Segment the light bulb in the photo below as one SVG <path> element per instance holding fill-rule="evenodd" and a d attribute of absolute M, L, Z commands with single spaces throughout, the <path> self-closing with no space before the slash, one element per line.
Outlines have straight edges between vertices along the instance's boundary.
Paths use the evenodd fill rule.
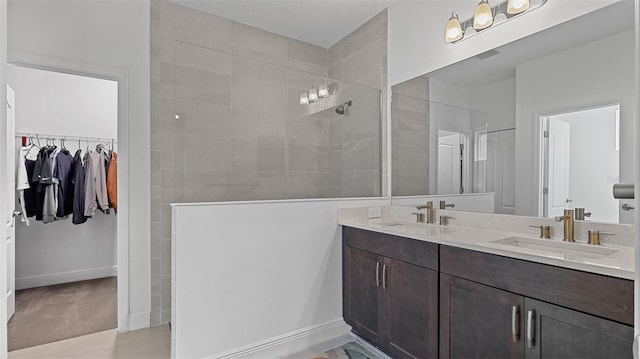
<path fill-rule="evenodd" d="M 309 97 L 307 92 L 302 92 L 300 96 L 300 105 L 308 105 L 309 103 Z"/>
<path fill-rule="evenodd" d="M 473 27 L 478 30 L 482 30 L 491 26 L 493 22 L 493 16 L 487 0 L 481 0 L 477 7 L 475 12 L 474 19 Z"/>
<path fill-rule="evenodd" d="M 445 41 L 451 43 L 460 40 L 463 36 L 463 34 L 460 23 L 458 18 L 458 14 L 455 12 L 453 12 L 449 20 L 448 20 L 445 32 Z"/>
<path fill-rule="evenodd" d="M 529 0 L 508 0 L 507 11 L 507 13 L 512 15 L 521 13 L 525 11 L 529 8 L 530 3 Z"/>
<path fill-rule="evenodd" d="M 309 90 L 308 99 L 310 102 L 314 102 L 318 100 L 318 95 L 317 88 L 314 86 Z"/>
<path fill-rule="evenodd" d="M 323 98 L 327 97 L 329 96 L 329 92 L 328 87 L 326 83 L 322 83 L 319 85 L 318 92 L 318 97 Z"/>

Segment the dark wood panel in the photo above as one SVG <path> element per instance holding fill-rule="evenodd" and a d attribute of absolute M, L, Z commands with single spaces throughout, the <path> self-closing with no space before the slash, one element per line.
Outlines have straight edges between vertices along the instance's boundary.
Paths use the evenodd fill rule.
<path fill-rule="evenodd" d="M 512 292 L 613 320 L 633 326 L 633 281 L 574 270 L 469 250 L 445 246 L 440 247 L 440 268 L 441 272 Z"/>
<path fill-rule="evenodd" d="M 397 259 L 403 261 L 416 265 L 434 270 L 438 270 L 438 245 L 423 241 L 401 237 L 345 226 L 343 229 L 343 236 L 346 240 L 348 246 L 379 254 L 389 258 Z"/>
<path fill-rule="evenodd" d="M 462 279 L 442 274 L 440 274 L 440 359 L 453 358 L 490 358 L 494 359 L 507 358 L 523 358 L 524 350 L 522 335 L 523 330 L 522 311 L 524 307 L 524 298 L 518 295 Z M 517 336 L 514 342 L 512 333 L 513 323 L 513 306 L 517 307 Z"/>
<path fill-rule="evenodd" d="M 390 259 L 384 259 L 387 266 L 387 279 L 385 313 L 387 351 L 395 358 L 401 359 L 408 358 L 436 358 L 438 354 L 437 340 L 438 336 L 438 275 L 435 271 L 405 263 L 401 261 Z"/>
<path fill-rule="evenodd" d="M 380 345 L 380 325 L 378 307 L 384 294 L 376 281 L 376 269 L 382 266 L 383 259 L 372 253 L 353 248 L 345 247 L 343 292 L 344 294 L 343 309 L 346 322 L 353 327 L 353 330 L 376 345 Z"/>
<path fill-rule="evenodd" d="M 525 358 L 530 359 L 558 358 L 595 359 L 633 359 L 632 347 L 633 341 L 633 327 L 610 321 L 561 307 L 527 298 L 525 302 L 526 311 L 532 311 L 533 315 L 532 327 L 534 334 L 530 348 L 526 339 L 527 345 Z"/>

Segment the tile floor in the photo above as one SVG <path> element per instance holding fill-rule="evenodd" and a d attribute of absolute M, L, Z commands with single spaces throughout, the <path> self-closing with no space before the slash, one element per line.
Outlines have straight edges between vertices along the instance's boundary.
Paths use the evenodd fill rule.
<path fill-rule="evenodd" d="M 170 333 L 168 325 L 163 325 L 120 334 L 115 329 L 87 335 L 38 346 L 10 352 L 9 359 L 38 359 L 42 358 L 55 359 L 135 359 L 170 359 Z"/>

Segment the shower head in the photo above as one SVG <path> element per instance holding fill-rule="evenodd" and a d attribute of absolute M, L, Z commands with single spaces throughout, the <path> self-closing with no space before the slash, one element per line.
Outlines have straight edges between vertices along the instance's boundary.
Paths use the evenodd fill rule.
<path fill-rule="evenodd" d="M 352 103 L 352 100 L 349 100 L 336 107 L 335 112 L 340 115 L 344 115 L 345 113 L 346 106 L 351 107 Z"/>

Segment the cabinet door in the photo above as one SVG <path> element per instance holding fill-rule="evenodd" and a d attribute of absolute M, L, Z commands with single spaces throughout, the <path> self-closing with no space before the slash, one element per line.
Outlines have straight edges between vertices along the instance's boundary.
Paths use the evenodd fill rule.
<path fill-rule="evenodd" d="M 382 258 L 375 254 L 350 247 L 344 246 L 344 274 L 343 285 L 344 299 L 343 308 L 346 322 L 352 326 L 354 331 L 364 338 L 369 340 L 375 345 L 380 345 L 379 333 L 380 331 L 378 307 L 384 294 L 381 287 L 381 275 L 383 263 Z"/>
<path fill-rule="evenodd" d="M 524 298 L 515 294 L 447 275 L 440 274 L 440 358 L 524 358 L 524 343 L 521 335 L 524 324 L 521 319 L 524 306 Z"/>
<path fill-rule="evenodd" d="M 525 314 L 526 324 L 524 339 L 526 346 L 526 358 L 546 358 L 613 359 L 632 358 L 633 327 L 622 324 L 554 305 L 526 298 Z M 531 311 L 531 319 L 528 318 Z"/>
<path fill-rule="evenodd" d="M 438 277 L 437 272 L 396 260 L 385 258 L 385 275 L 383 286 L 386 292 L 383 318 L 386 331 L 385 336 L 386 348 L 393 358 L 436 358 L 438 354 L 437 344 L 438 330 Z"/>

